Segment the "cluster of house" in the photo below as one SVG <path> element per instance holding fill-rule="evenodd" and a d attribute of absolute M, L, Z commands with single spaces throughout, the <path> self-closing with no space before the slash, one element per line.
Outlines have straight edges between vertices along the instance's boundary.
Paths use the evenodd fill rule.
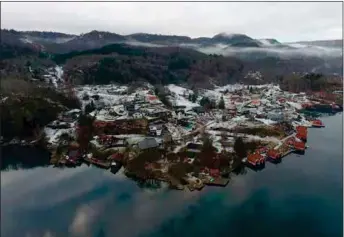
<path fill-rule="evenodd" d="M 313 103 L 304 93 L 294 94 L 282 91 L 276 86 L 255 87 L 251 88 L 243 87 L 232 90 L 219 90 L 199 92 L 196 102 L 188 102 L 191 91 L 187 94 L 178 93 L 173 97 L 175 100 L 171 108 L 167 108 L 154 93 L 152 88 L 139 88 L 132 94 L 125 93 L 128 88 L 122 86 L 114 89 L 108 85 L 104 89 L 98 88 L 88 88 L 86 97 L 84 89 L 78 92 L 81 99 L 85 97 L 84 106 L 91 101 L 96 105 L 94 110 L 89 114 L 95 116 L 94 127 L 96 135 L 92 141 L 104 148 L 124 148 L 130 146 L 134 146 L 141 150 L 159 147 L 169 144 L 173 141 L 176 146 L 186 146 L 188 153 L 185 162 L 193 163 L 193 157 L 201 151 L 201 137 L 197 135 L 201 130 L 211 135 L 214 147 L 219 151 L 223 150 L 232 151 L 233 140 L 230 136 L 234 137 L 230 130 L 231 128 L 247 124 L 260 125 L 270 125 L 278 123 L 283 126 L 282 122 L 291 123 L 297 128 L 295 137 L 285 140 L 285 146 L 304 152 L 308 126 L 323 126 L 320 120 L 315 120 L 311 124 L 298 112 L 308 103 Z M 284 150 L 262 148 L 247 156 L 247 162 L 255 166 L 264 164 L 267 157 L 273 160 L 277 160 L 285 154 Z M 76 109 L 60 115 L 56 121 L 48 125 L 52 130 L 73 130 L 76 126 L 76 120 L 81 111 Z M 218 101 L 223 98 L 225 105 L 224 109 L 213 109 L 209 110 L 201 106 L 199 102 L 205 96 Z M 231 134 L 224 140 L 220 137 L 221 129 Z M 288 136 L 293 133 L 288 126 L 282 127 Z M 216 176 L 219 170 L 205 170 L 205 172 Z"/>

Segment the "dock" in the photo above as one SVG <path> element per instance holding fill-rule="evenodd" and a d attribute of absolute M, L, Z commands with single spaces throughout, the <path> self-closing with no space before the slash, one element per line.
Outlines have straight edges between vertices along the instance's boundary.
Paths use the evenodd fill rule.
<path fill-rule="evenodd" d="M 204 184 L 208 186 L 216 186 L 223 187 L 227 186 L 228 182 L 229 184 L 229 180 L 228 178 L 218 177 L 216 178 L 210 179 L 202 182 L 204 183 Z"/>
<path fill-rule="evenodd" d="M 111 164 L 111 162 L 107 161 L 105 161 L 97 160 L 93 158 L 89 158 L 85 157 L 84 160 L 86 162 L 94 165 L 101 168 L 108 169 L 110 168 Z"/>

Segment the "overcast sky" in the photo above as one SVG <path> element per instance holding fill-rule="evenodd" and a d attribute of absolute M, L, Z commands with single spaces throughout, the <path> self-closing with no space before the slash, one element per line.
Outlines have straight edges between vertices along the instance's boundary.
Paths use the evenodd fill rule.
<path fill-rule="evenodd" d="M 202 3 L 191 2 L 157 3 L 130 3 L 126 2 L 120 3 L 55 2 L 45 3 L 1 2 L 1 28 L 11 28 L 19 30 L 36 30 L 55 31 L 78 34 L 88 32 L 92 30 L 107 31 L 123 34 L 128 34 L 140 32 L 163 34 L 186 35 L 193 37 L 205 36 L 210 37 L 221 32 L 246 34 L 254 38 L 275 38 L 283 42 L 305 40 L 342 39 L 342 12 L 343 6 L 341 2 L 282 2 L 278 3 L 274 2 L 254 3 L 250 2 Z"/>

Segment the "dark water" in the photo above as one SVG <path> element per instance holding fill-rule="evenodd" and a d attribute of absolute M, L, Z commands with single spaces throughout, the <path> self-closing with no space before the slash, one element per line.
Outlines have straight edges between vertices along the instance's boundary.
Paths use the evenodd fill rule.
<path fill-rule="evenodd" d="M 39 167 L 33 168 L 28 165 L 23 165 L 14 171 L 12 166 L 1 172 L 1 237 L 52 236 L 62 236 L 129 237 L 138 236 L 142 237 L 197 236 L 201 237 L 218 236 L 250 237 L 255 236 L 302 237 L 343 236 L 342 171 L 342 114 L 321 119 L 327 124 L 325 129 L 309 129 L 309 148 L 304 156 L 290 155 L 277 165 L 267 164 L 264 170 L 257 172 L 247 170 L 246 174 L 234 177 L 226 188 L 207 187 L 200 192 L 169 191 L 164 187 L 158 190 L 141 189 L 134 181 L 129 180 L 121 174 L 113 175 L 108 171 L 86 166 L 73 169 L 58 169 L 50 167 Z M 34 155 L 25 151 L 26 158 Z"/>

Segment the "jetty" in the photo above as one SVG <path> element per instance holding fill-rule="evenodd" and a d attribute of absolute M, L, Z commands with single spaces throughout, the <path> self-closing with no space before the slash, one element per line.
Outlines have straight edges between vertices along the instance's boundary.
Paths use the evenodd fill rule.
<path fill-rule="evenodd" d="M 111 162 L 107 161 L 103 161 L 93 158 L 91 158 L 85 157 L 84 160 L 86 163 L 92 164 L 100 168 L 107 169 L 109 169 L 111 165 Z"/>
<path fill-rule="evenodd" d="M 207 180 L 203 181 L 204 184 L 210 186 L 216 186 L 223 187 L 227 186 L 227 185 L 229 182 L 229 178 L 217 177 L 215 178 L 211 178 Z"/>

